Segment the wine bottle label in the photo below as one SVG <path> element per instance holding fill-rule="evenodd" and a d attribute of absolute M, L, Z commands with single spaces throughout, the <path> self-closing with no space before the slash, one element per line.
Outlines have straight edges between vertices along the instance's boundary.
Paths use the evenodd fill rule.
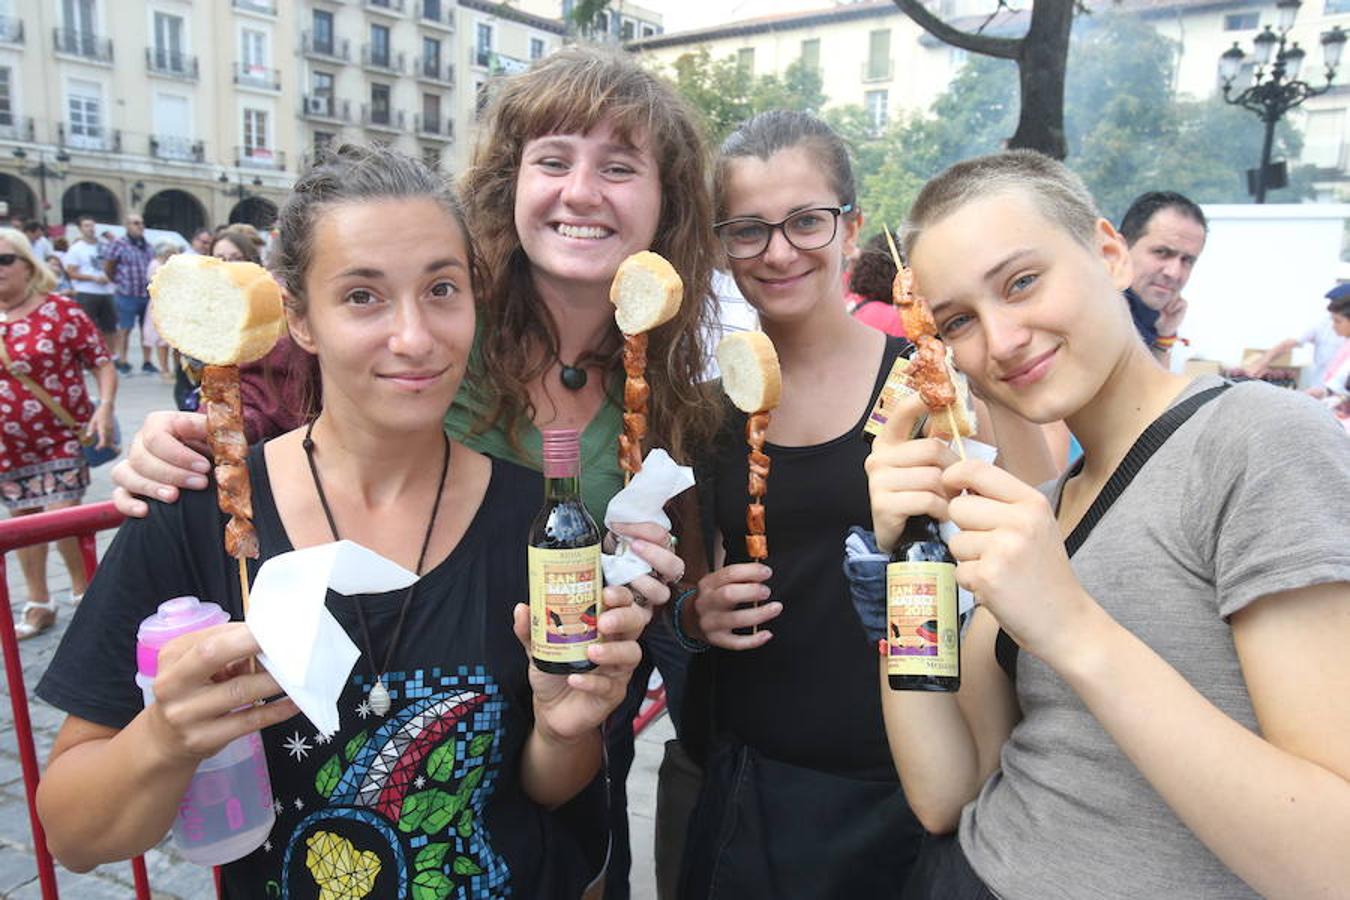
<path fill-rule="evenodd" d="M 910 360 L 903 356 L 897 356 L 883 386 L 864 426 L 864 432 L 875 437 L 879 435 L 887 422 L 892 408 L 902 399 L 919 392 L 909 376 Z M 917 420 L 910 436 L 914 437 L 920 434 L 927 417 L 926 413 Z"/>
<path fill-rule="evenodd" d="M 602 579 L 599 544 L 581 548 L 552 550 L 528 547 L 528 560 L 532 655 L 538 659 L 551 662 L 568 663 L 585 661 L 588 646 L 598 639 L 597 620 L 601 607 Z"/>
<path fill-rule="evenodd" d="M 891 562 L 887 568 L 887 624 L 889 651 L 887 661 L 887 675 L 910 676 L 959 677 L 959 630 L 955 566 L 949 563 L 933 562 Z"/>

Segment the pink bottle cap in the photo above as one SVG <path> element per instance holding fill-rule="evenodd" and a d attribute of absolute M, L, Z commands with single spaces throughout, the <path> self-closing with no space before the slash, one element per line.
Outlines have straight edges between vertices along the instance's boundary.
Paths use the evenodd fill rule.
<path fill-rule="evenodd" d="M 542 436 L 543 473 L 546 478 L 566 478 L 577 477 L 579 473 L 580 433 L 577 429 L 546 429 L 541 432 Z"/>
<path fill-rule="evenodd" d="M 155 614 L 143 620 L 138 629 L 136 655 L 139 674 L 151 679 L 157 674 L 157 658 L 159 650 L 171 640 L 182 635 L 228 622 L 231 616 L 215 603 L 204 603 L 194 596 L 182 596 L 166 601 L 159 606 Z"/>

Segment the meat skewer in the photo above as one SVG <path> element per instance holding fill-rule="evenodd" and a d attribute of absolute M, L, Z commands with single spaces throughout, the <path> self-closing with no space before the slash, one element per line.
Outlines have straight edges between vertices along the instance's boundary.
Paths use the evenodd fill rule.
<path fill-rule="evenodd" d="M 747 556 L 758 562 L 763 562 L 768 556 L 767 537 L 765 531 L 765 511 L 763 500 L 767 492 L 767 480 L 772 462 L 764 451 L 765 437 L 770 421 L 771 413 L 769 409 L 762 409 L 749 415 L 746 422 L 745 433 L 748 446 L 748 479 L 747 534 L 746 538 Z"/>
<path fill-rule="evenodd" d="M 247 613 L 249 592 L 246 560 L 259 557 L 258 539 L 252 524 L 251 490 L 246 464 L 247 445 L 240 394 L 239 365 L 259 359 L 272 349 L 285 328 L 279 286 L 263 268 L 251 263 L 227 263 L 208 257 L 176 256 L 160 268 L 150 286 L 152 315 L 159 334 L 182 354 L 204 361 L 200 394 L 207 417 L 208 442 L 214 457 L 218 507 L 229 516 L 224 535 L 225 552 L 237 561 L 243 611 Z"/>
<path fill-rule="evenodd" d="M 908 371 L 908 376 L 932 414 L 945 414 L 958 455 L 964 460 L 966 456 L 961 437 L 964 430 L 959 426 L 954 409 L 959 400 L 945 347 L 939 338 L 936 323 L 926 301 L 915 291 L 913 273 L 902 262 L 889 228 L 884 231 L 897 271 L 893 286 L 893 301 L 899 312 L 906 335 L 916 347 Z"/>
<path fill-rule="evenodd" d="M 648 332 L 673 318 L 678 313 L 683 295 L 683 282 L 669 262 L 655 252 L 643 251 L 627 258 L 620 266 L 611 285 L 610 300 L 616 307 L 615 320 L 624 336 L 623 364 L 625 373 L 623 430 L 619 437 L 618 459 L 626 484 L 642 467 L 642 448 L 647 429 L 650 388 L 646 379 Z"/>
<path fill-rule="evenodd" d="M 718 346 L 716 354 L 724 391 L 735 407 L 747 414 L 745 437 L 749 449 L 747 458 L 748 468 L 747 491 L 749 498 L 746 517 L 746 550 L 748 558 L 763 563 L 769 556 L 766 528 L 766 512 L 764 504 L 771 461 L 764 449 L 772 410 L 778 405 L 781 391 L 781 373 L 775 348 L 767 336 L 759 332 L 740 332 L 726 336 Z"/>

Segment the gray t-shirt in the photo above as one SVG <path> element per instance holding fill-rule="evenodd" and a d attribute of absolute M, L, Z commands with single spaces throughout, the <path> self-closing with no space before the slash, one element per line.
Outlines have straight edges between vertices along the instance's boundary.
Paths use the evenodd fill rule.
<path fill-rule="evenodd" d="M 1350 579 L 1350 552 L 1344 520 L 1350 495 L 1350 438 L 1328 412 L 1308 397 L 1255 382 L 1238 384 L 1197 411 L 1155 454 L 1070 560 L 1078 580 L 1105 610 L 1158 653 L 1222 712 L 1255 732 L 1257 725 L 1226 618 L 1256 600 L 1273 592 Z M 963 812 L 958 836 L 971 865 L 992 890 L 1007 900 L 1070 898 L 1233 898 L 1257 896 L 1188 830 L 1131 763 L 1067 684 L 1031 653 L 1018 654 L 1016 688 L 1023 715 L 1001 752 L 1001 766 Z M 1209 375 L 1192 382 L 1178 400 L 1220 382 Z M 1056 503 L 1063 481 L 1047 487 Z"/>

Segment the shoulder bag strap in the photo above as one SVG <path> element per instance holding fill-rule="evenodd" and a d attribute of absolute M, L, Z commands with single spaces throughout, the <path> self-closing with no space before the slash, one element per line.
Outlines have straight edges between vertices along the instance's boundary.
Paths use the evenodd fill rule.
<path fill-rule="evenodd" d="M 1195 394 L 1170 408 L 1150 424 L 1132 446 L 1110 477 L 1086 513 L 1065 541 L 1065 548 L 1070 559 L 1086 541 L 1095 527 L 1124 492 L 1155 452 L 1162 447 L 1172 434 L 1200 408 L 1232 386 L 1231 382 L 1225 382 Z M 1015 680 L 1016 666 L 1019 647 L 1007 632 L 1000 628 L 995 643 L 995 659 L 1011 680 Z"/>
<path fill-rule="evenodd" d="M 82 432 L 83 426 L 72 416 L 44 389 L 25 374 L 15 370 L 10 356 L 2 338 L 0 338 L 0 361 L 11 375 L 22 384 L 32 395 L 46 406 L 52 413 L 78 436 Z"/>

